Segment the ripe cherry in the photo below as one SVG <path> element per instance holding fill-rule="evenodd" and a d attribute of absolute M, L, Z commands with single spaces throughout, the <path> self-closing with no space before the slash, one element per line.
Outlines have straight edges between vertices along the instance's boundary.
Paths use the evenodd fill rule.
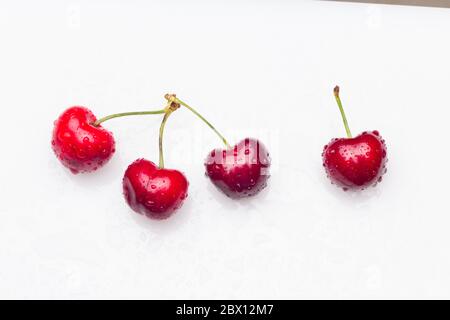
<path fill-rule="evenodd" d="M 205 162 L 206 176 L 210 178 L 214 185 L 228 196 L 236 199 L 255 195 L 266 187 L 268 178 L 270 177 L 269 170 L 271 162 L 266 148 L 259 140 L 248 138 L 244 139 L 232 148 L 222 134 L 208 121 L 194 109 L 179 99 L 174 95 L 166 95 L 166 99 L 177 103 L 185 107 L 191 111 L 213 130 L 222 141 L 227 149 L 216 149 L 210 152 Z"/>
<path fill-rule="evenodd" d="M 178 109 L 180 105 L 173 101 L 169 101 L 167 108 L 164 109 L 165 114 L 160 127 L 159 138 L 159 167 L 152 162 L 144 159 L 139 159 L 130 165 L 126 171 L 123 180 L 123 190 L 126 201 L 133 210 L 150 218 L 159 220 L 168 218 L 178 209 L 181 207 L 188 194 L 188 181 L 181 171 L 164 169 L 163 142 L 163 137 L 165 125 L 172 112 Z"/>
<path fill-rule="evenodd" d="M 381 137 L 378 131 L 364 132 L 353 138 L 349 129 L 347 121 L 339 95 L 339 87 L 336 86 L 334 90 L 335 97 L 339 107 L 347 134 L 347 138 L 333 139 L 329 144 L 325 146 L 322 154 L 323 164 L 328 176 L 333 183 L 341 187 L 345 190 L 352 189 L 364 189 L 370 186 L 375 185 L 382 180 L 382 176 L 386 171 L 387 154 L 385 142 Z"/>
<path fill-rule="evenodd" d="M 125 198 L 129 206 L 136 212 L 153 219 L 165 219 L 171 216 L 175 210 L 181 207 L 188 194 L 188 182 L 184 175 L 179 171 L 159 168 L 152 162 L 144 159 L 138 159 L 129 166 L 125 173 L 123 180 L 123 190 Z"/>
<path fill-rule="evenodd" d="M 56 155 L 63 165 L 70 169 L 74 174 L 94 171 L 106 164 L 111 158 L 115 150 L 115 142 L 112 133 L 106 130 L 100 125 L 95 125 L 97 120 L 93 113 L 87 108 L 79 106 L 74 106 L 64 111 L 55 122 L 52 137 L 52 148 Z"/>
<path fill-rule="evenodd" d="M 231 148 L 225 150 L 221 149 L 214 149 L 208 156 L 205 162 L 206 174 L 215 186 L 231 198 L 241 198 L 255 195 L 265 188 L 269 177 L 270 159 L 269 154 L 264 146 L 260 141 L 250 138 L 246 138 Z"/>
<path fill-rule="evenodd" d="M 75 106 L 70 108 L 63 112 L 59 118 L 55 121 L 52 140 L 52 147 L 59 160 L 75 174 L 94 171 L 106 164 L 110 159 L 115 151 L 115 142 L 111 132 L 107 131 L 100 125 L 105 121 L 116 118 L 127 116 L 158 114 L 163 114 L 167 110 L 163 109 L 154 111 L 145 111 L 118 113 L 107 116 L 97 120 L 93 113 L 88 109 L 84 107 Z"/>

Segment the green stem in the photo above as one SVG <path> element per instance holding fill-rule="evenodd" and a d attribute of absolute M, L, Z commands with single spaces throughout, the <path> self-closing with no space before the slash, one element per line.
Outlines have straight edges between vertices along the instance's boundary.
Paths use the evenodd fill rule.
<path fill-rule="evenodd" d="M 208 121 L 199 113 L 193 108 L 181 100 L 175 97 L 172 97 L 173 101 L 182 105 L 188 109 L 204 122 L 207 125 L 213 130 L 222 141 L 229 150 L 231 147 L 227 141 L 221 133 Z"/>
<path fill-rule="evenodd" d="M 334 95 L 340 111 L 345 128 L 346 132 L 348 138 L 352 138 L 352 136 L 346 117 L 339 95 L 339 86 L 336 86 L 334 89 Z"/>
<path fill-rule="evenodd" d="M 120 113 L 109 115 L 100 119 L 99 119 L 92 125 L 97 126 L 98 126 L 102 123 L 108 120 L 115 118 L 123 117 L 128 116 L 143 115 L 147 115 L 162 114 L 166 112 L 163 108 L 162 110 L 149 111 L 131 112 Z"/>
<path fill-rule="evenodd" d="M 169 109 L 168 109 L 164 116 L 162 121 L 161 124 L 159 132 L 159 168 L 162 169 L 164 168 L 164 164 L 163 145 L 163 137 L 165 125 L 169 117 L 173 111 Z"/>

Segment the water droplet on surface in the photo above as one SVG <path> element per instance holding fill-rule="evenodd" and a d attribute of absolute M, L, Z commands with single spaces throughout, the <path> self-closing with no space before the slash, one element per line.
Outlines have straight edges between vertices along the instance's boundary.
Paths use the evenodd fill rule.
<path fill-rule="evenodd" d="M 86 158 L 86 152 L 83 150 L 78 150 L 77 152 L 77 156 L 79 159 L 83 159 Z"/>

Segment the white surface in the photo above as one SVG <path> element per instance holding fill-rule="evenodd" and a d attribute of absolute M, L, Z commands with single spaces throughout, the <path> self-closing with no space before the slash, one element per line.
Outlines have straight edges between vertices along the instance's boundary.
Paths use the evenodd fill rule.
<path fill-rule="evenodd" d="M 14 1 L 0 2 L 0 106 L 1 110 L 0 207 L 0 298 L 450 298 L 450 214 L 448 196 L 450 55 L 450 10 L 305 1 L 144 2 L 136 1 L 27 1 L 26 5 Z M 140 156 L 157 161 L 157 134 L 160 118 L 153 116 L 109 121 L 105 126 L 115 134 L 119 150 L 108 166 L 95 174 L 74 176 L 61 166 L 49 148 L 53 120 L 66 108 L 75 104 L 88 106 L 99 116 L 122 111 L 160 108 L 166 92 L 175 92 L 209 118 L 232 142 L 247 135 L 261 138 L 271 151 L 273 166 L 269 187 L 257 197 L 247 201 L 231 201 L 217 191 L 204 176 L 202 163 L 208 151 L 221 144 L 211 131 L 185 110 L 178 110 L 166 128 L 166 166 L 183 170 L 190 181 L 190 197 L 178 214 L 166 222 L 149 221 L 131 212 L 121 195 L 121 179 L 126 166 Z M 377 128 L 387 141 L 389 159 L 387 176 L 378 187 L 359 194 L 344 193 L 328 183 L 321 162 L 322 147 L 332 138 L 346 134 L 331 92 L 334 85 L 340 84 L 342 97 L 353 133 Z"/>

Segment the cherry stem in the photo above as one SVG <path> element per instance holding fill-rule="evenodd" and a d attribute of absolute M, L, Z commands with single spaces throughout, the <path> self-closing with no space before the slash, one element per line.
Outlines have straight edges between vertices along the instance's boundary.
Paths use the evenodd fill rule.
<path fill-rule="evenodd" d="M 162 120 L 159 132 L 159 168 L 162 169 L 164 168 L 164 164 L 163 145 L 163 137 L 164 133 L 165 125 L 169 117 L 173 111 L 169 109 L 168 108 L 164 115 L 163 120 Z"/>
<path fill-rule="evenodd" d="M 212 129 L 222 141 L 229 150 L 231 147 L 223 135 L 208 121 L 199 113 L 193 108 L 178 98 L 174 95 L 169 95 L 169 94 L 165 96 L 168 101 L 172 101 L 177 103 L 185 107 L 193 113 Z"/>
<path fill-rule="evenodd" d="M 130 112 L 120 113 L 109 115 L 97 120 L 93 125 L 97 127 L 98 126 L 102 123 L 111 119 L 128 116 L 145 115 L 147 115 L 162 114 L 166 112 L 165 108 L 160 110 L 150 111 L 146 111 Z"/>
<path fill-rule="evenodd" d="M 340 90 L 339 86 L 336 86 L 334 89 L 334 95 L 340 111 L 345 128 L 346 132 L 348 138 L 352 138 L 352 135 L 350 130 L 349 127 L 345 113 L 343 108 L 342 103 L 339 96 L 339 90 Z"/>

